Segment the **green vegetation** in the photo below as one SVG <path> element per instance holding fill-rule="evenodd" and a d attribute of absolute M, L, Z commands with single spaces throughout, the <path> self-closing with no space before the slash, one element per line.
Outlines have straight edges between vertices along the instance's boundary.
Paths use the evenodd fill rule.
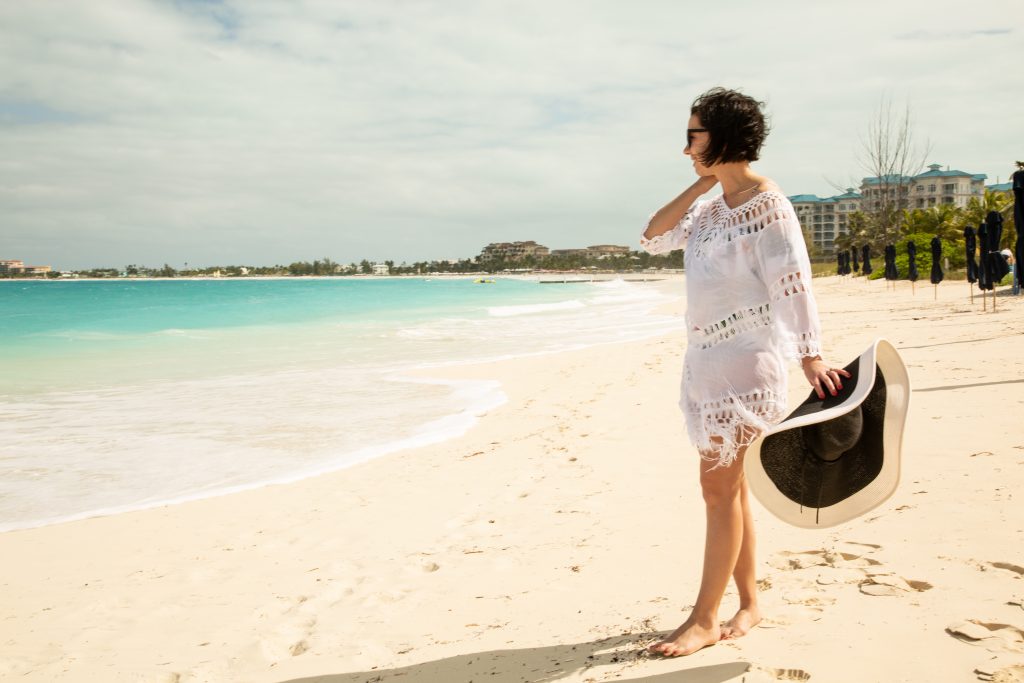
<path fill-rule="evenodd" d="M 983 197 L 972 197 L 967 206 L 939 205 L 924 209 L 902 210 L 895 232 L 889 222 L 881 222 L 871 215 L 855 212 L 849 219 L 850 231 L 835 240 L 837 250 L 859 249 L 865 244 L 870 245 L 873 272 L 869 279 L 884 278 L 884 248 L 889 242 L 897 246 L 897 265 L 901 279 L 907 279 L 907 264 L 906 243 L 912 239 L 917 246 L 917 265 L 921 280 L 928 281 L 931 265 L 930 240 L 937 235 L 942 241 L 942 256 L 949 259 L 950 271 L 945 277 L 952 279 L 962 278 L 966 263 L 964 229 L 969 226 L 976 230 L 991 210 L 1003 215 L 1003 230 L 1000 243 L 1000 248 L 1013 247 L 1017 234 L 1013 216 L 1013 200 L 1009 194 L 986 190 Z M 825 270 L 830 273 L 835 273 L 834 259 Z"/>
<path fill-rule="evenodd" d="M 559 272 L 637 272 L 649 269 L 683 269 L 684 253 L 680 251 L 655 256 L 643 251 L 633 251 L 625 254 L 601 257 L 589 257 L 584 255 L 528 257 L 517 260 L 494 260 L 482 262 L 477 259 L 462 259 L 455 261 L 423 261 L 397 264 L 390 260 L 384 261 L 391 275 L 424 275 L 432 273 L 448 273 L 455 274 L 542 271 Z M 158 269 L 131 263 L 122 268 L 97 268 L 73 272 L 74 276 L 86 278 L 130 278 L 219 277 L 223 278 L 281 276 L 338 276 L 371 275 L 375 265 L 368 260 L 343 264 L 325 257 L 311 262 L 299 261 L 286 265 L 263 266 L 246 266 L 234 265 L 176 269 L 166 263 Z M 0 277 L 43 277 L 0 273 Z M 52 279 L 62 277 L 61 273 L 53 272 L 45 276 Z"/>
<path fill-rule="evenodd" d="M 896 243 L 897 253 L 895 263 L 901 279 L 907 279 L 909 272 L 909 256 L 907 252 L 907 244 L 913 241 L 917 248 L 916 263 L 919 277 L 918 281 L 929 282 L 932 264 L 931 243 L 934 234 L 924 233 L 916 233 L 902 238 Z M 964 249 L 951 241 L 942 240 L 942 259 L 940 265 L 946 273 L 945 263 L 948 259 L 950 270 L 963 270 L 966 265 L 966 254 Z M 884 277 L 884 254 L 879 258 L 881 265 L 875 268 L 868 279 L 874 280 Z M 872 265 L 876 266 L 873 259 Z M 963 241 L 961 236 L 961 246 Z"/>

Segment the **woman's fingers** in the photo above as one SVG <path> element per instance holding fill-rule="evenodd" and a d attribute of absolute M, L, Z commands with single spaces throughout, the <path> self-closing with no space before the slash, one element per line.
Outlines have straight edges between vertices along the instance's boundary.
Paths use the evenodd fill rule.
<path fill-rule="evenodd" d="M 821 382 L 828 391 L 833 396 L 837 395 L 837 391 L 832 379 L 828 372 L 824 372 L 821 377 Z"/>
<path fill-rule="evenodd" d="M 825 399 L 825 394 L 822 388 L 822 384 L 820 378 L 815 377 L 813 383 L 813 387 L 819 399 Z"/>

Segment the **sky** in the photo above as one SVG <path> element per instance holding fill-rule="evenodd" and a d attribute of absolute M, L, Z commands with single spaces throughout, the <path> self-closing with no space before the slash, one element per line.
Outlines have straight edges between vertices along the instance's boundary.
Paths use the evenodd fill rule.
<path fill-rule="evenodd" d="M 860 149 L 869 122 L 883 100 L 910 107 L 916 138 L 930 143 L 929 161 L 1005 182 L 1024 153 L 1024 1 L 994 0 L 981 4 L 939 1 L 786 2 L 592 1 L 493 1 L 181 0 L 36 0 L 0 3 L 0 258 L 63 269 L 147 266 L 274 265 L 321 258 L 405 262 L 474 257 L 490 242 L 534 240 L 553 249 L 605 244 L 635 245 L 647 216 L 693 182 L 692 165 L 682 152 L 690 103 L 713 85 L 736 88 L 765 102 L 772 129 L 755 170 L 774 178 L 787 194 L 832 195 L 866 175 Z"/>

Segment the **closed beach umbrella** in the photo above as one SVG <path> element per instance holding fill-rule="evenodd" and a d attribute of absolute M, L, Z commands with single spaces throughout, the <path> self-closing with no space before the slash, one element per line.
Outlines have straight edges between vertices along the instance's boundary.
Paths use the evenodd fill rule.
<path fill-rule="evenodd" d="M 1024 169 L 1015 172 L 1012 177 L 1012 184 L 1014 199 L 1014 218 L 1017 236 L 1015 248 L 1015 276 L 1019 289 L 1024 289 L 1024 278 L 1022 278 L 1022 266 L 1024 266 Z"/>
<path fill-rule="evenodd" d="M 870 275 L 873 271 L 870 261 L 870 249 L 869 245 L 865 244 L 861 248 L 863 266 L 862 271 L 864 275 Z"/>
<path fill-rule="evenodd" d="M 979 255 L 977 281 L 980 290 L 991 290 L 992 286 L 990 283 L 990 272 L 986 256 L 988 240 L 987 225 L 984 222 L 979 224 L 977 232 L 977 238 Z"/>
<path fill-rule="evenodd" d="M 895 263 L 896 253 L 895 245 L 890 244 L 885 246 L 885 278 L 888 280 L 896 280 L 899 276 L 898 270 Z"/>
<path fill-rule="evenodd" d="M 854 246 L 849 252 L 852 256 L 852 267 L 853 271 L 858 272 L 860 271 L 860 265 L 858 259 L 858 255 L 857 250 Z"/>
<path fill-rule="evenodd" d="M 843 259 L 842 252 L 836 252 L 836 260 L 837 274 L 841 276 L 845 273 L 843 273 Z"/>
<path fill-rule="evenodd" d="M 992 285 L 998 284 L 1006 275 L 1009 271 L 1008 263 L 1000 252 L 1000 245 L 1003 228 L 1003 217 L 998 211 L 990 211 L 986 217 L 986 225 L 988 232 L 988 247 L 986 257 L 990 271 Z"/>
<path fill-rule="evenodd" d="M 843 252 L 843 267 L 845 275 L 851 275 L 852 271 L 850 263 L 850 252 L 847 250 Z"/>
<path fill-rule="evenodd" d="M 931 268 L 930 281 L 935 285 L 939 284 L 943 279 L 944 275 L 941 266 L 941 242 L 940 237 L 936 236 L 932 238 L 930 245 L 932 264 Z"/>
<path fill-rule="evenodd" d="M 911 240 L 906 245 L 908 257 L 908 277 L 913 283 L 919 278 L 916 262 L 916 257 L 917 251 L 916 244 Z"/>
<path fill-rule="evenodd" d="M 966 252 L 967 278 L 968 282 L 972 284 L 976 282 L 978 278 L 978 268 L 975 260 L 976 244 L 975 230 L 969 226 L 964 229 L 964 233 Z"/>

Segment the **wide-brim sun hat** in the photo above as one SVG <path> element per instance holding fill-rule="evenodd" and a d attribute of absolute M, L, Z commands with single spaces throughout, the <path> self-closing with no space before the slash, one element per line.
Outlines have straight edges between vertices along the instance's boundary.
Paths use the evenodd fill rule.
<path fill-rule="evenodd" d="M 787 417 L 751 444 L 744 458 L 745 473 L 751 492 L 771 512 L 783 521 L 802 528 L 825 528 L 847 522 L 879 506 L 895 492 L 899 481 L 901 450 L 910 397 L 910 381 L 906 368 L 894 346 L 884 339 L 879 339 L 845 368 L 852 376 L 843 380 L 843 389 L 836 395 L 820 399 L 814 392 Z"/>

